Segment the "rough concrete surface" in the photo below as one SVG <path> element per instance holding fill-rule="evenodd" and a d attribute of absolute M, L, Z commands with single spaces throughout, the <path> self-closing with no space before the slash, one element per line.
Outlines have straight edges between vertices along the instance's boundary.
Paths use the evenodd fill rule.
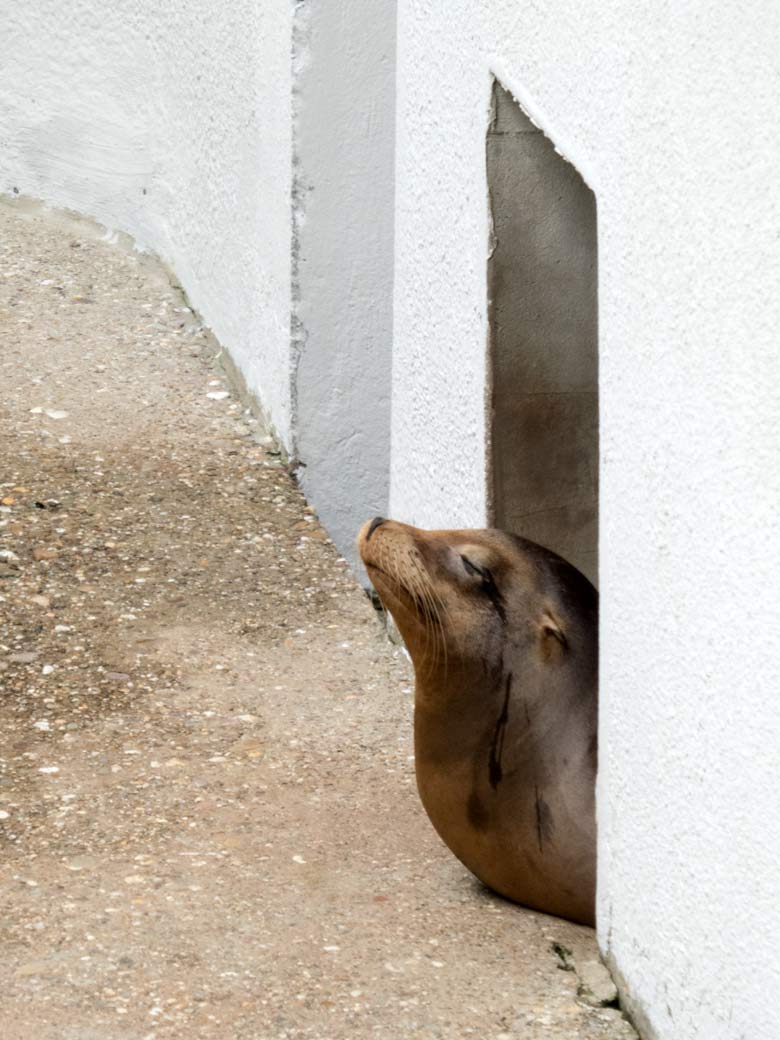
<path fill-rule="evenodd" d="M 114 1040 L 312 1038 L 619 1038 L 633 1035 L 615 1009 L 585 1007 L 577 998 L 578 978 L 553 943 L 572 951 L 575 965 L 598 957 L 592 931 L 511 906 L 483 890 L 438 841 L 419 806 L 414 786 L 411 734 L 411 673 L 272 448 L 230 392 L 213 341 L 157 266 L 101 237 L 90 224 L 24 207 L 2 206 L 0 210 L 1 425 L 0 520 L 1 899 L 0 1034 L 6 1040 Z"/>

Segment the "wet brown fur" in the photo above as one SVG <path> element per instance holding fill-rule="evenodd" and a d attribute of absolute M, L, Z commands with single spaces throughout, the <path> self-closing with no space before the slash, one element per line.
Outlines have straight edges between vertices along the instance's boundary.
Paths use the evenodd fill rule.
<path fill-rule="evenodd" d="M 560 557 L 538 545 L 497 530 L 426 531 L 391 521 L 362 528 L 357 543 L 369 574 L 385 606 L 393 614 L 415 666 L 415 756 L 418 790 L 435 829 L 454 853 L 483 883 L 518 903 L 586 924 L 594 924 L 596 863 L 595 784 L 597 761 L 597 592 L 584 576 Z"/>

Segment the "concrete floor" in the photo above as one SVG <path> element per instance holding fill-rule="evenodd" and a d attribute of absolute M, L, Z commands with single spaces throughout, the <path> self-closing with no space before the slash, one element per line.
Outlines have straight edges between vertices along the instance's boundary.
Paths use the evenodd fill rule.
<path fill-rule="evenodd" d="M 464 1038 L 621 1038 L 635 1035 L 616 1009 L 588 1007 L 577 998 L 578 974 L 561 968 L 553 943 L 569 948 L 579 969 L 597 957 L 592 931 L 503 903 L 483 889 L 440 844 L 419 806 L 413 778 L 410 670 L 400 652 L 386 641 L 373 611 L 272 449 L 229 390 L 213 342 L 156 265 L 104 240 L 90 224 L 17 204 L 0 206 L 0 453 L 0 648 L 1 1036 L 6 1040 L 113 1040 L 315 1038 Z"/>

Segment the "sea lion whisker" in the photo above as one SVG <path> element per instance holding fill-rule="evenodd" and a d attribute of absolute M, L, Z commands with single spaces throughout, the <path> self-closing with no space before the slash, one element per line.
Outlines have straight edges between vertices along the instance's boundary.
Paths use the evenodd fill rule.
<path fill-rule="evenodd" d="M 433 659 L 431 663 L 431 671 L 437 668 L 441 656 L 443 655 L 446 673 L 446 662 L 447 650 L 443 624 L 439 604 L 444 605 L 436 593 L 430 576 L 424 567 L 420 567 L 415 570 L 419 580 L 419 591 L 426 617 L 426 624 L 430 621 L 430 631 L 433 642 Z"/>
<path fill-rule="evenodd" d="M 414 593 L 417 605 L 423 615 L 426 628 L 426 660 L 428 660 L 428 651 L 432 644 L 433 650 L 432 659 L 429 663 L 429 672 L 433 671 L 438 667 L 440 659 L 443 655 L 446 673 L 447 647 L 441 611 L 444 607 L 444 603 L 436 592 L 430 575 L 425 567 L 420 565 L 418 553 L 413 551 L 408 554 L 409 558 L 414 564 Z"/>
<path fill-rule="evenodd" d="M 427 677 L 443 665 L 444 676 L 448 673 L 449 661 L 448 642 L 445 632 L 445 621 L 450 631 L 454 631 L 447 606 L 435 588 L 431 575 L 420 562 L 419 554 L 411 548 L 404 554 L 408 564 L 402 577 L 400 571 L 400 562 L 396 553 L 391 551 L 391 545 L 381 543 L 376 546 L 375 554 L 369 565 L 374 572 L 382 575 L 396 590 L 396 595 L 403 593 L 411 599 L 418 612 L 423 627 L 424 637 L 422 657 L 427 663 L 423 674 Z"/>
<path fill-rule="evenodd" d="M 443 658 L 443 669 L 446 677 L 448 663 L 447 654 L 447 643 L 444 632 L 444 626 L 441 614 L 442 610 L 446 611 L 446 606 L 436 592 L 430 578 L 426 573 L 426 594 L 432 615 L 437 636 L 435 660 L 438 665 L 440 652 Z"/>
<path fill-rule="evenodd" d="M 384 550 L 384 544 L 380 549 L 378 554 L 381 572 L 395 584 L 399 590 L 405 592 L 412 600 L 420 612 L 424 622 L 425 640 L 425 658 L 428 659 L 428 650 L 430 643 L 430 624 L 426 612 L 420 608 L 420 600 L 418 592 L 419 587 L 414 580 L 417 576 L 417 568 L 411 573 L 407 573 L 405 581 L 401 580 L 398 567 L 397 555 L 386 556 Z"/>
<path fill-rule="evenodd" d="M 436 635 L 436 664 L 441 659 L 443 666 L 443 671 L 445 678 L 448 670 L 448 643 L 445 633 L 445 627 L 442 613 L 448 614 L 446 606 L 436 592 L 428 578 L 427 593 L 431 611 L 433 616 Z"/>
<path fill-rule="evenodd" d="M 424 658 L 429 661 L 429 652 L 432 644 L 436 648 L 435 639 L 434 620 L 430 611 L 423 581 L 423 576 L 414 556 L 409 554 L 414 565 L 412 573 L 412 595 L 415 603 L 424 621 L 425 641 L 425 647 Z M 434 661 L 437 656 L 434 652 Z"/>
<path fill-rule="evenodd" d="M 413 552 L 408 555 L 414 564 L 414 591 L 417 605 L 423 616 L 425 625 L 425 659 L 428 664 L 427 675 L 431 674 L 437 669 L 443 650 L 446 661 L 446 642 L 440 612 L 434 597 L 434 592 L 430 576 L 424 566 L 420 565 L 418 553 Z"/>
<path fill-rule="evenodd" d="M 444 671 L 446 676 L 448 665 L 448 641 L 445 635 L 445 620 L 448 624 L 449 631 L 453 631 L 452 620 L 449 608 L 440 595 L 432 586 L 432 594 L 438 602 L 437 608 L 437 613 L 441 637 L 441 642 L 444 654 Z"/>

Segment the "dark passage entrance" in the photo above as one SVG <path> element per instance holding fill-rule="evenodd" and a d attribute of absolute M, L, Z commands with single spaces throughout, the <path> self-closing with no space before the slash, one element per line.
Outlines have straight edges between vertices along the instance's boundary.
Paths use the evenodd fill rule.
<path fill-rule="evenodd" d="M 597 582 L 598 492 L 597 224 L 595 197 L 573 166 L 557 154 L 551 141 L 531 122 L 506 90 L 494 83 L 493 113 L 487 137 L 487 167 L 493 226 L 488 275 L 492 380 L 492 507 L 494 524 L 550 547 L 581 569 L 593 582 Z"/>

